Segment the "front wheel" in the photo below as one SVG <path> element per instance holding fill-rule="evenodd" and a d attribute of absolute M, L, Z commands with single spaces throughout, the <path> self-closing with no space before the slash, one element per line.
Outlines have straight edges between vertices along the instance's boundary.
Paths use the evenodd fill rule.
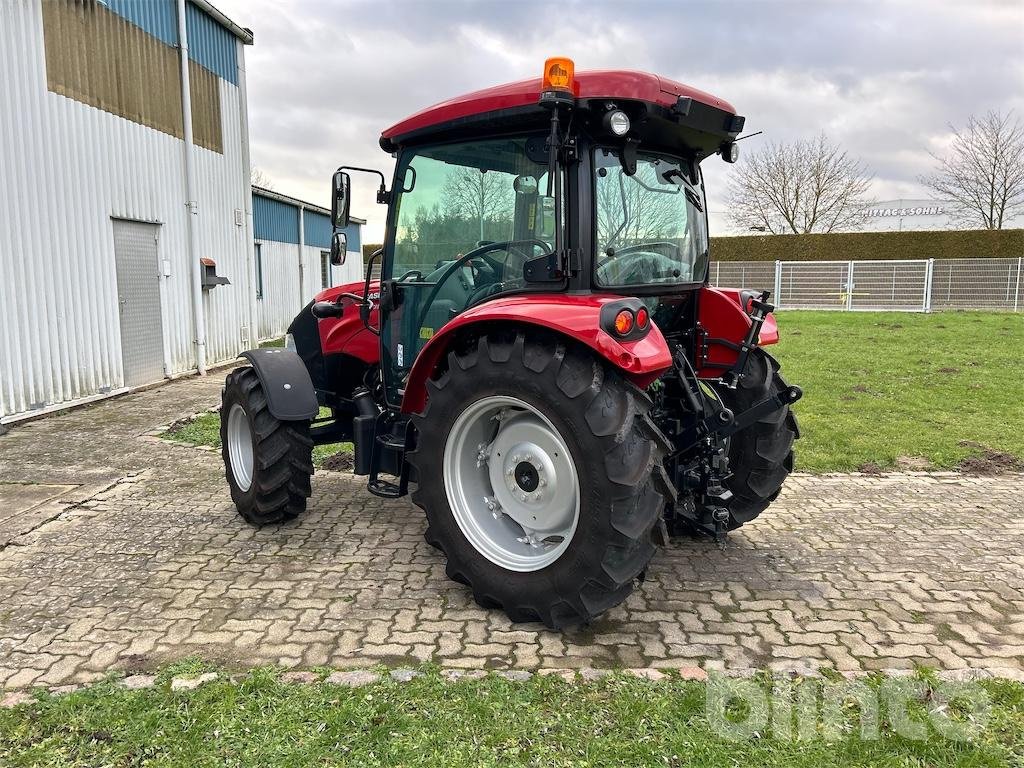
<path fill-rule="evenodd" d="M 255 371 L 250 367 L 241 367 L 228 374 L 222 396 L 220 433 L 226 474 L 232 498 L 240 515 L 250 523 L 260 526 L 288 521 L 305 511 L 307 498 L 311 495 L 312 457 L 313 440 L 309 437 L 309 421 L 280 421 L 270 414 L 263 388 Z"/>
<path fill-rule="evenodd" d="M 588 621 L 625 599 L 654 554 L 651 532 L 663 508 L 661 461 L 667 442 L 647 416 L 650 399 L 586 351 L 555 340 L 511 332 L 483 337 L 448 357 L 448 370 L 429 383 L 430 395 L 426 411 L 417 417 L 418 449 L 409 457 L 417 468 L 418 485 L 412 500 L 425 510 L 428 522 L 426 540 L 446 553 L 448 577 L 470 586 L 479 605 L 502 608 L 513 621 L 540 621 L 553 629 Z"/>
<path fill-rule="evenodd" d="M 734 495 L 729 507 L 730 515 L 728 526 L 732 530 L 754 519 L 779 496 L 783 483 L 794 468 L 794 441 L 800 436 L 797 423 L 789 405 L 766 415 L 753 424 L 730 437 L 728 449 L 730 476 L 724 484 Z M 735 390 L 719 386 L 716 391 L 723 404 L 735 413 L 740 413 L 764 399 L 788 388 L 780 373 L 778 361 L 762 349 L 756 349 L 750 355 L 746 369 Z"/>

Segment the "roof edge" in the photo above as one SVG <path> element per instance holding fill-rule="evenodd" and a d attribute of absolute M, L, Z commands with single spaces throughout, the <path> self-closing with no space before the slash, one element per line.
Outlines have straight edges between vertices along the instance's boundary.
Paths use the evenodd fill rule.
<path fill-rule="evenodd" d="M 241 26 L 237 24 L 209 2 L 209 0 L 187 0 L 191 3 L 205 12 L 233 34 L 246 45 L 252 45 L 254 42 L 254 34 L 252 30 Z"/>
<path fill-rule="evenodd" d="M 262 187 L 256 185 L 252 185 L 252 190 L 253 194 L 280 202 L 325 215 L 329 217 L 332 211 L 324 207 Z M 350 222 L 361 225 L 366 224 L 366 220 L 354 216 L 350 216 Z"/>

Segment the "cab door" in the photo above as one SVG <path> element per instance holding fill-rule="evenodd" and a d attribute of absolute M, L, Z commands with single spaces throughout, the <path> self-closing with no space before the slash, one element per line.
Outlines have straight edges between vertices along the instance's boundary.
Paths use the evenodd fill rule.
<path fill-rule="evenodd" d="M 388 402 L 397 408 L 401 403 L 406 378 L 419 352 L 442 327 L 464 310 L 489 298 L 525 288 L 524 267 L 527 261 L 550 252 L 553 247 L 553 200 L 544 196 L 547 168 L 535 136 L 443 144 L 407 150 L 400 157 L 388 230 L 390 235 L 383 261 L 380 305 L 382 374 Z"/>

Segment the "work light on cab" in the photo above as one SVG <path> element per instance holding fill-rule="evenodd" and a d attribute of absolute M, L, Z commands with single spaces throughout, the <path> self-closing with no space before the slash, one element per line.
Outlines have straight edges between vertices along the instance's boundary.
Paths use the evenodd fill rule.
<path fill-rule="evenodd" d="M 603 119 L 604 128 L 614 135 L 620 137 L 625 135 L 630 130 L 630 121 L 628 116 L 624 111 L 617 109 L 613 109 L 606 113 Z"/>

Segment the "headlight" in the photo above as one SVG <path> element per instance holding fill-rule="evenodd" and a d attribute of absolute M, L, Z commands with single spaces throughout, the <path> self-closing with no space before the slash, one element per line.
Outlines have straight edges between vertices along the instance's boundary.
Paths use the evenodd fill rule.
<path fill-rule="evenodd" d="M 623 136 L 630 130 L 630 121 L 628 115 L 621 110 L 611 110 L 604 117 L 604 123 L 606 130 L 617 136 Z"/>
<path fill-rule="evenodd" d="M 284 347 L 292 351 L 297 351 L 295 343 L 294 337 L 291 333 L 285 334 L 284 343 Z"/>

